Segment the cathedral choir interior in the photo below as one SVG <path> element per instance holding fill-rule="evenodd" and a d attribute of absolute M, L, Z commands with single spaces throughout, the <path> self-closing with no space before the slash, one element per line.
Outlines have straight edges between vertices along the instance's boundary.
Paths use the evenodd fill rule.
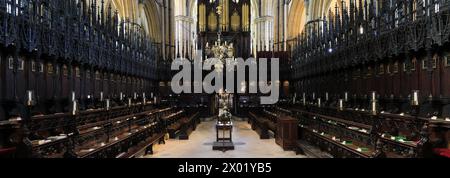
<path fill-rule="evenodd" d="M 450 158 L 450 0 L 0 0 L 0 158 L 284 158 Z"/>

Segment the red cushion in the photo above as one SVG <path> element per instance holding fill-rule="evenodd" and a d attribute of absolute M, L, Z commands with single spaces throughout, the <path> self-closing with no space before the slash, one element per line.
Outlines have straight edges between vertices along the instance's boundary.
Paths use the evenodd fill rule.
<path fill-rule="evenodd" d="M 0 151 L 0 155 L 6 155 L 14 153 L 16 150 L 16 148 L 14 147 L 10 148 L 1 148 Z"/>
<path fill-rule="evenodd" d="M 434 152 L 439 155 L 445 157 L 450 158 L 450 149 L 446 149 L 438 148 L 439 149 L 434 149 Z"/>

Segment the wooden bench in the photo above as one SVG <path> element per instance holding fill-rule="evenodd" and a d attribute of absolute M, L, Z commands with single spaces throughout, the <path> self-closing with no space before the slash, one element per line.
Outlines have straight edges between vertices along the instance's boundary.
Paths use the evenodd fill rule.
<path fill-rule="evenodd" d="M 186 114 L 184 110 L 181 110 L 179 111 L 163 117 L 163 119 L 167 125 L 167 131 L 169 134 L 170 139 L 175 139 L 177 136 L 180 130 L 182 125 L 181 121 L 185 114 Z"/>
<path fill-rule="evenodd" d="M 256 131 L 260 137 L 260 139 L 270 139 L 269 130 L 269 124 L 267 120 L 262 119 L 257 115 L 252 112 L 249 112 L 249 121 L 251 125 L 252 129 Z"/>
<path fill-rule="evenodd" d="M 103 153 L 108 153 L 107 157 L 115 157 L 115 151 L 106 151 L 109 150 L 117 150 L 119 152 L 135 146 L 134 144 L 140 143 L 141 140 L 145 140 L 153 134 L 163 132 L 164 128 L 163 124 L 157 121 L 158 116 L 170 111 L 166 109 L 150 109 L 147 111 L 134 113 L 129 115 L 111 118 L 107 120 L 102 120 L 86 123 L 76 121 L 83 119 L 78 117 L 74 118 L 63 118 L 66 120 L 71 120 L 75 121 L 74 125 L 73 126 L 76 131 L 76 142 L 74 146 L 74 151 L 80 157 L 94 157 L 99 156 L 104 157 Z M 63 157 L 64 149 L 67 141 L 69 140 L 67 134 L 65 137 L 50 139 L 37 139 L 32 141 L 33 145 L 33 151 L 40 154 L 43 157 Z M 44 118 L 40 116 L 36 116 L 32 120 L 38 124 L 41 122 L 53 122 L 62 123 L 57 119 Z M 132 137 L 128 137 L 127 133 L 132 133 Z M 116 142 L 115 138 L 118 138 L 119 142 Z M 149 125 L 156 122 L 156 125 Z M 103 141 L 103 145 L 98 141 Z M 130 146 L 126 144 L 130 142 Z"/>
<path fill-rule="evenodd" d="M 297 149 L 295 150 L 297 154 L 302 154 L 308 157 L 309 158 L 333 158 L 333 156 L 327 153 L 322 151 L 318 148 L 311 145 L 305 141 L 299 140 L 296 145 L 297 147 Z"/>
<path fill-rule="evenodd" d="M 444 121 L 433 120 L 416 116 L 385 113 L 385 112 L 374 115 L 369 112 L 365 111 L 347 108 L 343 111 L 338 111 L 335 107 L 334 109 L 324 108 L 314 108 L 314 106 L 305 106 L 307 107 L 293 108 L 291 110 L 300 122 L 299 127 L 302 139 L 307 141 L 311 144 L 321 148 L 336 157 L 351 157 L 364 158 L 369 157 L 374 158 L 390 157 L 388 158 L 429 157 L 424 155 L 428 153 L 428 149 L 421 149 L 428 139 L 426 134 L 422 134 L 422 132 L 429 132 L 434 126 L 434 122 L 446 122 Z M 393 127 L 397 129 L 396 133 L 388 129 Z M 414 135 L 420 136 L 416 139 Z"/>
<path fill-rule="evenodd" d="M 197 112 L 194 114 L 189 118 L 185 118 L 181 120 L 181 124 L 182 124 L 179 136 L 180 141 L 181 140 L 187 140 L 189 139 L 189 135 L 195 130 L 197 126 L 200 122 L 200 112 Z"/>
<path fill-rule="evenodd" d="M 182 124 L 181 122 L 177 122 L 173 124 L 168 127 L 169 138 L 171 139 L 175 139 L 177 136 L 177 135 L 180 131 Z"/>
<path fill-rule="evenodd" d="M 164 139 L 165 133 L 160 133 L 143 141 L 136 146 L 128 150 L 128 152 L 119 154 L 116 158 L 136 158 L 141 156 L 145 156 L 151 154 L 153 154 L 153 146 L 156 144 L 164 143 L 160 140 Z"/>

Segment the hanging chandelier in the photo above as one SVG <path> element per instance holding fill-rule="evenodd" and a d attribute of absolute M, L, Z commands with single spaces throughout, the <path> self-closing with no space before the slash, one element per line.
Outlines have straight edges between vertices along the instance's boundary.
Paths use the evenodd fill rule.
<path fill-rule="evenodd" d="M 206 45 L 206 49 L 205 49 L 207 57 L 208 56 L 212 56 L 217 59 L 219 59 L 223 64 L 227 58 L 233 58 L 234 56 L 234 48 L 233 43 L 227 43 L 226 41 L 222 42 L 221 35 L 222 30 L 220 27 L 217 33 L 218 37 L 214 45 L 210 46 L 208 42 Z M 219 20 L 221 23 L 222 19 L 222 9 L 223 9 L 222 5 L 219 1 L 216 9 L 218 10 L 216 12 L 219 16 Z M 217 0 L 210 0 L 210 3 L 217 3 Z M 233 2 L 239 2 L 239 0 L 233 0 Z M 221 66 L 217 66 L 215 67 L 219 67 Z"/>

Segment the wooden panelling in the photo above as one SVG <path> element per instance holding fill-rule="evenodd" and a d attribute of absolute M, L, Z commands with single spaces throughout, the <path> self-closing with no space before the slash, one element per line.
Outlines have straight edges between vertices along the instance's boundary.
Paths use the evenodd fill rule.
<path fill-rule="evenodd" d="M 7 56 L 6 61 L 5 60 L 7 67 L 6 65 L 5 80 L 6 88 L 5 99 L 8 100 L 14 100 L 15 96 L 16 88 L 15 67 L 15 60 L 13 56 Z"/>
<path fill-rule="evenodd" d="M 450 78 L 450 53 L 446 52 L 445 54 L 444 52 L 442 67 L 440 84 L 441 88 L 442 95 L 446 98 L 450 98 L 450 82 L 448 82 Z"/>

